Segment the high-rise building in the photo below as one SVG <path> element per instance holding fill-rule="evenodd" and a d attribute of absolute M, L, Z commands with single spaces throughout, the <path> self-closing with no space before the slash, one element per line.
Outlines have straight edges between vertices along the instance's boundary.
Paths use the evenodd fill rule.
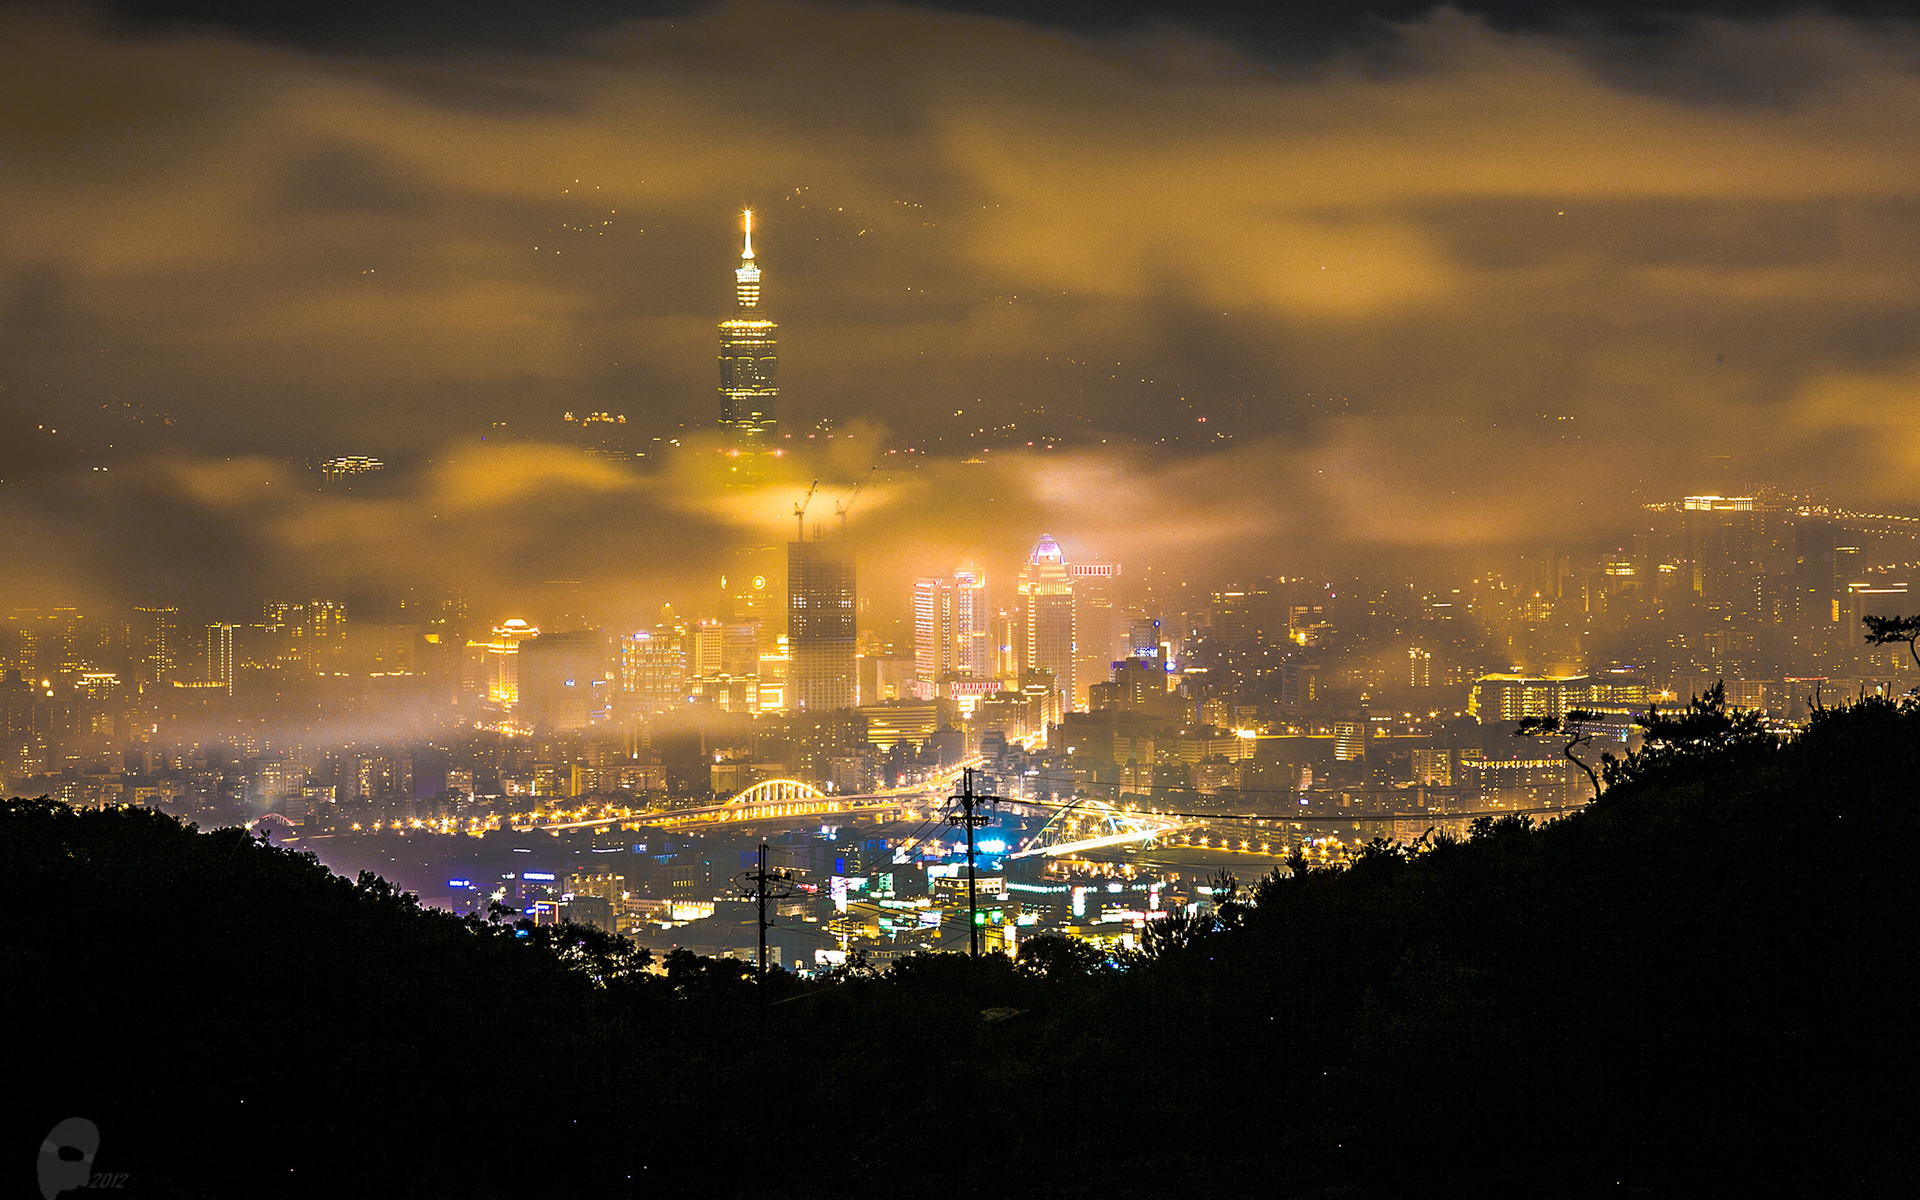
<path fill-rule="evenodd" d="M 1017 679 L 1021 669 L 1022 653 L 1018 602 L 1012 605 L 995 606 L 990 608 L 985 619 L 987 631 L 986 648 L 987 674 L 992 677 Z"/>
<path fill-rule="evenodd" d="M 1288 609 L 1284 595 L 1277 595 L 1260 586 L 1213 593 L 1213 633 L 1222 656 L 1226 677 L 1220 681 L 1223 689 L 1236 693 L 1250 684 L 1274 663 L 1275 647 L 1286 638 Z"/>
<path fill-rule="evenodd" d="M 726 626 L 726 634 L 720 643 L 720 669 L 734 678 L 747 678 L 760 675 L 760 623 L 755 620 L 730 620 Z"/>
<path fill-rule="evenodd" d="M 855 706 L 857 695 L 856 634 L 856 578 L 851 549 L 844 539 L 819 539 L 789 543 L 788 586 L 789 661 L 786 704 L 790 712 L 821 713 Z"/>
<path fill-rule="evenodd" d="M 1150 658 L 1164 658 L 1160 620 L 1151 618 L 1134 618 L 1127 622 L 1126 650 L 1129 657 Z"/>
<path fill-rule="evenodd" d="M 760 270 L 755 260 L 752 242 L 752 212 L 745 212 L 745 237 L 740 266 L 736 270 L 736 314 L 718 325 L 720 344 L 720 425 L 737 450 L 770 450 L 777 433 L 777 326 L 760 307 Z"/>
<path fill-rule="evenodd" d="M 175 670 L 178 651 L 178 609 L 173 606 L 135 607 L 133 611 L 133 643 L 136 675 L 142 687 L 170 682 Z"/>
<path fill-rule="evenodd" d="M 234 637 L 235 625 L 228 623 L 215 623 L 206 627 L 206 682 L 220 686 L 230 696 L 233 691 L 235 670 L 234 649 Z"/>
<path fill-rule="evenodd" d="M 1420 647 L 1409 648 L 1409 687 L 1422 688 L 1430 686 L 1432 655 L 1430 651 Z"/>
<path fill-rule="evenodd" d="M 937 686 L 944 678 L 991 676 L 993 672 L 984 577 L 978 572 L 964 569 L 949 577 L 930 577 L 917 580 L 914 593 L 915 678 L 923 684 Z"/>
<path fill-rule="evenodd" d="M 33 609 L 16 609 L 7 617 L 5 653 L 0 659 L 0 666 L 17 670 L 25 680 L 36 680 L 43 676 L 41 663 L 43 638 L 39 626 L 38 611 Z"/>
<path fill-rule="evenodd" d="M 1322 665 L 1314 663 L 1291 662 L 1281 665 L 1281 705 L 1290 710 L 1298 710 L 1320 699 Z"/>
<path fill-rule="evenodd" d="M 1074 658 L 1075 618 L 1072 575 L 1059 546 L 1050 535 L 1042 535 L 1020 575 L 1017 587 L 1020 611 L 1020 667 L 1022 672 L 1049 671 L 1067 706 L 1076 695 Z"/>
<path fill-rule="evenodd" d="M 344 641 L 347 615 L 344 603 L 323 599 L 309 599 L 304 606 L 304 621 L 302 627 L 306 641 L 306 652 L 315 671 L 326 671 L 338 656 Z"/>
<path fill-rule="evenodd" d="M 1772 625 L 1785 624 L 1792 612 L 1791 593 L 1795 562 L 1795 513 L 1750 497 L 1689 496 L 1682 501 L 1685 564 L 1692 590 L 1708 608 L 1744 624 Z"/>
<path fill-rule="evenodd" d="M 730 622 L 751 622 L 759 624 L 765 635 L 777 635 L 780 630 L 780 598 L 778 589 L 772 586 L 772 576 L 777 566 L 777 550 L 773 547 L 747 547 L 735 556 L 744 561 L 750 559 L 757 570 L 731 572 L 721 580 L 723 617 Z"/>
<path fill-rule="evenodd" d="M 345 604 L 327 599 L 311 599 L 302 604 L 268 600 L 263 609 L 263 628 L 267 636 L 278 643 L 287 665 L 301 672 L 326 673 L 332 669 L 344 644 L 346 617 Z"/>
<path fill-rule="evenodd" d="M 91 640 L 83 629 L 84 619 L 78 609 L 63 606 L 46 610 L 30 609 L 14 611 L 8 622 L 20 633 L 18 657 L 14 660 L 29 677 L 44 678 L 51 676 L 69 677 L 92 667 L 90 647 L 87 643 Z"/>
<path fill-rule="evenodd" d="M 787 636 L 781 635 L 770 645 L 762 642 L 758 674 L 759 698 L 758 707 L 760 711 L 777 712 L 786 710 L 786 693 L 790 656 Z"/>
<path fill-rule="evenodd" d="M 670 627 L 664 627 L 651 631 L 642 630 L 620 640 L 620 671 L 621 697 L 618 703 L 623 712 L 636 715 L 653 715 L 671 710 L 683 704 L 685 667 L 685 655 Z"/>
<path fill-rule="evenodd" d="M 518 718 L 541 733 L 577 732 L 608 719 L 614 690 L 605 635 L 599 630 L 577 630 L 565 632 L 540 634 L 518 643 L 516 672 Z"/>
<path fill-rule="evenodd" d="M 915 651 L 914 660 L 915 677 L 919 681 L 932 684 L 941 674 L 951 674 L 953 655 L 953 608 L 950 580 L 936 577 L 923 577 L 916 581 L 913 597 Z"/>
<path fill-rule="evenodd" d="M 41 728 L 43 711 L 31 682 L 17 668 L 0 672 L 0 775 L 34 773 L 42 764 L 44 747 Z"/>
<path fill-rule="evenodd" d="M 485 657 L 485 676 L 488 702 L 510 708 L 519 701 L 518 651 L 522 643 L 539 636 L 539 629 L 518 618 L 512 618 L 492 630 L 492 640 L 484 643 L 470 643 L 470 647 L 482 651 Z"/>
<path fill-rule="evenodd" d="M 1529 717 L 1562 717 L 1570 710 L 1619 707 L 1612 697 L 1611 685 L 1599 687 L 1587 676 L 1526 676 L 1514 674 L 1491 674 L 1478 678 L 1469 694 L 1468 713 L 1483 725 L 1517 721 Z"/>
<path fill-rule="evenodd" d="M 692 694 L 719 705 L 724 711 L 752 713 L 759 710 L 760 624 L 756 621 L 729 621 L 703 619 L 689 629 L 688 664 Z"/>
<path fill-rule="evenodd" d="M 687 660 L 689 675 L 696 681 L 714 678 L 723 673 L 726 623 L 715 618 L 704 618 L 692 625 L 689 630 L 690 647 Z"/>
<path fill-rule="evenodd" d="M 1088 709 L 1088 690 L 1092 685 L 1107 680 L 1114 664 L 1127 657 L 1127 624 L 1118 593 L 1122 580 L 1122 567 L 1116 562 L 1073 563 L 1070 568 L 1075 609 L 1074 636 L 1075 640 L 1074 707 Z"/>
<path fill-rule="evenodd" d="M 954 582 L 956 625 L 955 672 L 978 677 L 992 676 L 993 672 L 989 618 L 991 610 L 987 597 L 985 575 L 975 570 L 962 570 L 955 573 Z"/>

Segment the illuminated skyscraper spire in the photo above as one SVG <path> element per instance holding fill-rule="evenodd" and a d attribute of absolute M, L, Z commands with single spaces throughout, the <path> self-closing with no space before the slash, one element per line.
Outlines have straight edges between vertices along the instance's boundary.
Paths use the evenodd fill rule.
<path fill-rule="evenodd" d="M 760 272 L 752 246 L 752 210 L 744 211 L 744 239 L 739 268 L 735 269 L 737 310 L 735 317 L 720 323 L 720 422 L 737 450 L 771 450 L 777 429 L 777 324 L 765 318 L 760 309 Z"/>
<path fill-rule="evenodd" d="M 741 258 L 741 266 L 736 269 L 736 296 L 739 307 L 744 310 L 757 308 L 759 299 L 759 289 L 760 271 L 755 262 L 752 244 L 752 210 L 744 211 L 744 246 Z"/>

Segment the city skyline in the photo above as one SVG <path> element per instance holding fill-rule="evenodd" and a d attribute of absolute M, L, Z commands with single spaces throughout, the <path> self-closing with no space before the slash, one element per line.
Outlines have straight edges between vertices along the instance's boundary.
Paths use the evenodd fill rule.
<path fill-rule="evenodd" d="M 288 0 L 8 0 L 0 17 L 0 860 L 31 916 L 6 923 L 9 1027 L 23 1035 L 12 1173 L 44 1194 L 726 1196 L 903 1188 L 1078 1196 L 1899 1194 L 1912 1004 L 1900 950 L 1920 719 L 1920 0 L 1089 2 L 1085 0 Z M 692 1145 L 689 1120 L 747 1102 L 780 1117 Z"/>
<path fill-rule="evenodd" d="M 140 1194 L 725 1195 L 909 1181 L 950 1190 L 951 1115 L 977 1117 L 981 1184 L 1017 1195 L 1426 1195 L 1460 1177 L 1495 1195 L 1886 1189 L 1898 1180 L 1905 983 L 1880 934 L 1912 888 L 1877 849 L 1905 841 L 1920 719 L 1920 2 L 1720 0 L 1334 4 L 576 0 L 233 5 L 215 0 L 20 0 L 0 12 L 0 841 L 17 892 L 55 919 L 11 922 L 4 953 L 34 979 L 7 994 L 32 1045 L 16 1173 Z M 764 1092 L 774 1072 L 795 1118 L 688 1152 L 687 1116 Z M 397 1116 L 366 1096 L 427 1097 Z"/>
<path fill-rule="evenodd" d="M 809 182 L 738 207 L 713 189 L 761 193 L 844 136 L 777 113 L 727 143 L 780 170 L 709 164 L 664 207 L 631 172 L 512 176 L 567 219 L 530 237 L 540 274 L 456 267 L 390 285 L 376 264 L 314 285 L 353 312 L 326 329 L 275 315 L 260 344 L 334 348 L 299 384 L 343 387 L 333 405 L 294 395 L 278 365 L 179 400 L 138 360 L 156 345 L 128 336 L 148 316 L 81 318 L 78 265 L 108 245 L 76 237 L 70 262 L 17 269 L 4 343 L 0 758 L 9 777 L 103 804 L 116 794 L 206 815 L 286 805 L 306 827 L 355 832 L 425 811 L 478 832 L 564 798 L 618 813 L 785 787 L 784 798 L 892 787 L 982 761 L 1030 800 L 1073 788 L 1124 797 L 1293 798 L 1318 822 L 1417 810 L 1571 803 L 1582 785 L 1571 766 L 1497 739 L 1502 721 L 1587 718 L 1580 736 L 1627 748 L 1633 713 L 1723 688 L 1734 708 L 1790 728 L 1824 695 L 1898 692 L 1908 657 L 1866 636 L 1865 618 L 1897 615 L 1920 568 L 1920 505 L 1884 395 L 1910 336 L 1843 329 L 1731 351 L 1701 376 L 1685 357 L 1795 311 L 1776 275 L 1798 230 L 1846 227 L 1790 263 L 1824 263 L 1826 295 L 1895 314 L 1848 265 L 1885 226 L 1858 198 L 1903 176 L 1837 171 L 1786 188 L 1743 161 L 1738 186 L 1642 174 L 1546 191 L 1431 163 L 1420 187 L 1386 180 L 1419 95 L 1474 112 L 1495 79 L 1595 103 L 1637 130 L 1766 113 L 1755 96 L 1696 102 L 1675 79 L 1631 86 L 1593 67 L 1580 32 L 1526 34 L 1441 10 L 1376 36 L 1369 52 L 1413 56 L 1383 79 L 1334 46 L 1300 78 L 1237 75 L 1221 62 L 1146 72 L 1104 33 L 1059 46 L 1037 27 L 957 13 L 797 10 L 804 37 L 892 29 L 941 80 L 954 64 L 916 40 L 997 29 L 1083 74 L 1094 93 L 1204 114 L 1225 95 L 1258 102 L 1261 118 L 1222 135 L 1317 162 L 1303 114 L 1331 96 L 1366 102 L 1358 164 L 1320 209 L 1283 178 L 1212 159 L 1210 169 L 1280 207 L 1236 215 L 1236 254 L 1151 263 L 1151 287 L 1115 277 L 1160 238 L 1184 253 L 1218 246 L 1207 203 L 1172 207 L 1156 179 L 1119 172 L 1093 121 L 1054 151 L 1106 189 L 1069 213 L 1027 148 L 1000 147 L 1004 205 L 947 184 L 873 208 L 894 157 L 831 208 Z M 1781 91 L 1774 150 L 1859 109 L 1862 87 L 1896 87 L 1843 21 L 1808 18 L 1748 26 L 1754 44 L 1823 55 L 1847 87 Z M 665 46 L 737 35 L 752 6 L 635 21 L 541 59 L 560 81 L 611 54 L 638 56 L 575 115 L 584 135 L 620 88 L 676 79 Z M 230 34 L 172 29 L 144 42 L 34 8 L 0 18 L 65 53 L 184 63 L 211 52 L 258 56 L 284 78 L 339 69 Z M 446 365 L 445 321 L 364 323 L 360 310 L 456 284 L 496 289 L 464 361 L 464 398 L 392 390 Z M 288 184 L 318 205 L 263 221 L 263 237 L 355 211 L 368 229 L 430 202 L 380 200 L 401 182 L 336 163 Z M 599 324 L 593 349 L 650 365 L 623 377 L 491 360 Z M 379 69 L 362 98 L 513 138 L 507 110 L 402 93 Z M 1587 329 L 1562 284 L 1604 281 L 1632 317 Z M 606 269 L 645 273 L 653 317 L 603 287 Z M 739 214 L 730 292 L 721 295 L 711 230 Z M 718 375 L 695 387 L 694 326 L 718 333 Z M 1015 90 L 992 128 L 1004 136 L 1049 106 Z M 63 142 L 34 167 L 81 189 L 82 166 Z M 1470 299 L 1506 340 L 1476 343 L 1452 309 Z M 1701 25 L 1673 54 L 1709 54 L 1733 33 Z M 1505 215 L 1498 232 L 1463 233 L 1467 202 Z M 542 308 L 507 299 L 527 285 L 575 300 Z M 1610 356 L 1660 346 L 1664 376 Z M 456 204 L 446 219 L 472 237 L 489 219 Z M 88 287 L 105 304 L 116 268 L 99 259 Z M 1270 257 L 1288 238 L 1329 263 Z M 1295 845 L 1347 852 L 1295 828 Z M 211 380 L 202 355 L 179 378 Z"/>

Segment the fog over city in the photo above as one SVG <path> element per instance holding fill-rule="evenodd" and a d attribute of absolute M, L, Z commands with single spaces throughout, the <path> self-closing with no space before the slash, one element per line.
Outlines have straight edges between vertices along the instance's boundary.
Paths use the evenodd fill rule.
<path fill-rule="evenodd" d="M 456 581 L 473 601 L 536 605 L 543 580 L 581 579 L 599 616 L 624 620 L 707 584 L 734 545 L 785 538 L 793 503 L 816 477 L 828 502 L 879 466 L 848 516 L 873 594 L 897 612 L 912 577 L 966 556 L 1009 565 L 1046 529 L 1070 547 L 1227 583 L 1273 570 L 1382 568 L 1422 553 L 1464 563 L 1541 541 L 1617 541 L 1645 502 L 1767 486 L 1883 512 L 1913 504 L 1920 475 L 1914 436 L 1920 50 L 1910 26 L 1813 15 L 1684 19 L 1636 36 L 1577 21 L 1531 27 L 1436 8 L 1294 49 L 1168 23 L 1093 28 L 906 7 L 736 3 L 460 43 L 316 37 L 34 4 L 0 8 L 0 455 L 0 565 L 15 603 L 168 601 L 233 619 L 276 591 L 402 592 Z M 741 208 L 750 206 L 781 344 L 781 427 L 791 451 L 751 489 L 728 489 L 713 445 L 713 322 L 725 313 Z M 680 451 L 613 463 L 565 443 L 561 413 L 624 414 L 638 439 L 679 439 Z M 388 464 L 376 486 L 316 491 L 312 465 L 356 453 Z"/>
<path fill-rule="evenodd" d="M 1920 0 L 152 0 L 0 0 L 0 877 L 19 916 L 0 927 L 0 1026 L 19 1047 L 0 1130 L 0 1193 L 232 1197 L 734 1197 L 976 1192 L 1054 1200 L 1920 1194 L 1912 1137 L 1920 805 Z"/>

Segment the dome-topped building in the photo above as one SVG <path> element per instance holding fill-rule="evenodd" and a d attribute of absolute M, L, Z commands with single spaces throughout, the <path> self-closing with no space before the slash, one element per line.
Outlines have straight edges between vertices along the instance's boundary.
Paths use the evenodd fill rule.
<path fill-rule="evenodd" d="M 1018 588 L 1020 615 L 1020 667 L 1023 672 L 1044 670 L 1052 673 L 1056 689 L 1070 702 L 1075 695 L 1073 579 L 1059 544 L 1050 535 L 1042 534 L 1019 577 Z"/>

